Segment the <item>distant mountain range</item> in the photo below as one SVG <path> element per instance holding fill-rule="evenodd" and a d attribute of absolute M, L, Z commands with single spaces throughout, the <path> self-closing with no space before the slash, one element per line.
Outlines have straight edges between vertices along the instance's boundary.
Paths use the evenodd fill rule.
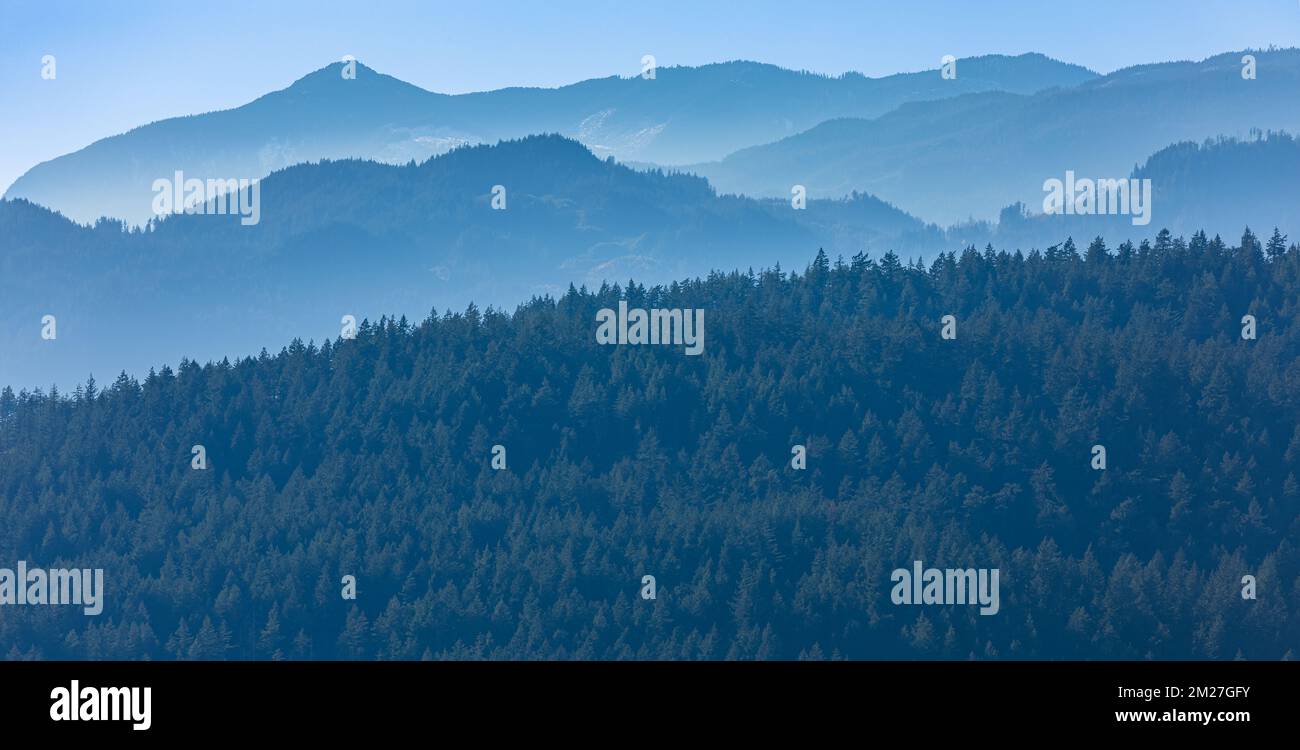
<path fill-rule="evenodd" d="M 432 93 L 356 64 L 356 79 L 344 79 L 341 63 L 329 66 L 237 109 L 155 122 L 34 167 L 4 193 L 52 208 L 84 224 L 106 215 L 139 225 L 152 218 L 153 181 L 180 172 L 203 178 L 256 178 L 297 163 L 355 157 L 386 163 L 419 162 L 459 145 L 487 143 L 541 133 L 557 133 L 585 144 L 592 152 L 638 166 L 671 165 L 708 178 L 719 192 L 789 200 L 794 185 L 803 185 L 810 197 L 839 198 L 858 192 L 876 196 L 924 220 L 946 225 L 995 218 L 1006 205 L 1041 201 L 1043 181 L 1072 171 L 1081 176 L 1120 178 L 1153 153 L 1174 143 L 1227 136 L 1247 138 L 1253 130 L 1300 131 L 1300 49 L 1256 51 L 1256 79 L 1242 77 L 1244 51 L 1222 54 L 1203 61 L 1164 63 L 1127 68 L 1104 76 L 1036 54 L 959 59 L 956 79 L 943 79 L 937 70 L 871 79 L 857 74 L 830 77 L 748 62 L 657 69 L 655 79 L 609 77 L 554 89 L 518 88 L 454 96 Z"/>
<path fill-rule="evenodd" d="M 1247 138 L 1253 130 L 1300 131 L 1300 49 L 1254 52 L 1257 78 L 1243 79 L 1242 53 L 1227 53 L 1199 62 L 1180 62 L 1138 66 L 1063 87 L 1025 94 L 1002 90 L 906 104 L 880 117 L 835 119 L 773 143 L 747 148 L 716 162 L 693 165 L 686 169 L 708 178 L 720 193 L 789 197 L 792 185 L 804 185 L 809 196 L 838 197 L 854 190 L 868 192 L 929 221 L 947 225 L 972 219 L 994 219 L 1003 207 L 1018 201 L 1034 206 L 1042 200 L 1044 179 L 1062 178 L 1067 170 L 1092 178 L 1123 178 L 1151 154 L 1173 143 L 1228 136 Z"/>
<path fill-rule="evenodd" d="M 1097 235 L 1111 245 L 1154 239 L 1162 227 L 1185 237 L 1201 229 L 1235 244 L 1247 225 L 1264 241 L 1274 228 L 1300 238 L 1300 146 L 1292 136 L 1259 129 L 1300 129 L 1300 50 L 1257 52 L 1257 79 L 1241 78 L 1241 52 L 1205 60 L 1130 68 L 1103 77 L 1038 55 L 960 60 L 956 82 L 932 72 L 871 79 L 854 74 L 831 78 L 749 63 L 659 69 L 655 80 L 612 78 L 556 89 L 513 89 L 459 96 L 436 95 L 357 65 L 357 80 L 345 80 L 336 64 L 238 109 L 154 123 L 33 168 L 0 201 L 0 385 L 45 386 L 180 360 L 242 355 L 294 339 L 338 336 L 341 316 L 411 315 L 475 304 L 511 308 L 535 295 L 563 295 L 570 284 L 663 283 L 714 272 L 801 264 L 823 247 L 831 257 L 896 252 L 906 261 L 973 246 L 1028 251 L 1074 242 L 1080 252 Z M 181 170 L 191 177 L 261 177 L 259 223 L 246 227 L 234 216 L 177 215 L 152 221 L 153 182 Z M 1069 172 L 1082 177 L 1152 180 L 1151 222 L 1136 226 L 1129 216 L 1043 216 L 1043 181 Z M 631 167 L 644 161 L 710 157 L 802 129 L 806 132 L 686 168 Z M 790 185 L 804 184 L 811 199 L 801 211 L 790 204 Z M 43 341 L 39 323 L 47 313 L 58 319 L 58 339 Z M 503 187 L 506 210 L 493 209 L 493 186 Z M 542 132 L 488 145 L 476 141 Z M 126 219 L 95 222 L 101 213 Z"/>
<path fill-rule="evenodd" d="M 470 303 L 511 308 L 535 295 L 563 296 L 570 282 L 595 288 L 605 282 L 656 284 L 726 270 L 803 264 L 822 247 L 831 257 L 898 252 L 905 260 L 969 246 L 1040 250 L 1073 236 L 1080 251 L 1098 234 L 1110 243 L 1153 238 L 1162 227 L 1186 236 L 1203 227 L 1234 244 L 1248 222 L 1263 240 L 1275 225 L 1300 238 L 1300 203 L 1295 178 L 1300 166 L 1300 145 L 1291 136 L 1170 146 L 1153 155 L 1135 174 L 1156 184 L 1152 224 L 1138 228 L 1125 217 L 1042 216 L 1020 207 L 1004 211 L 1002 223 L 977 222 L 941 229 L 864 193 L 840 200 L 815 199 L 796 211 L 787 200 L 718 196 L 702 177 L 631 169 L 560 136 L 552 135 L 458 149 L 415 166 L 352 160 L 300 165 L 275 172 L 261 183 L 261 222 L 243 227 L 235 216 L 176 215 L 141 230 L 128 231 L 119 221 L 85 227 L 27 201 L 0 201 L 0 384 L 41 386 L 140 371 L 187 356 L 205 359 L 279 348 L 292 339 L 336 337 L 345 313 L 360 319 L 394 313 L 422 320 L 433 308 L 462 310 Z M 56 341 L 40 340 L 40 319 L 50 313 L 59 321 Z M 493 184 L 507 185 L 505 211 L 491 208 Z"/>
<path fill-rule="evenodd" d="M 421 319 L 433 308 L 462 310 L 471 302 L 509 308 L 536 295 L 562 295 L 570 282 L 598 287 L 603 281 L 663 283 L 713 270 L 805 261 L 827 242 L 859 248 L 913 247 L 919 252 L 943 243 L 943 232 L 866 195 L 847 201 L 814 201 L 798 212 L 786 201 L 720 197 L 699 177 L 638 171 L 595 156 L 578 142 L 553 135 L 458 149 L 419 165 L 389 165 L 353 160 L 300 165 L 276 172 L 261 182 L 261 221 L 246 227 L 233 215 L 175 215 L 142 231 L 130 231 L 114 220 L 86 228 L 27 201 L 0 201 L 0 383 L 34 386 L 141 368 L 185 357 L 219 357 L 281 346 L 292 338 L 338 336 L 342 314 L 373 318 L 393 312 Z M 58 319 L 58 339 L 41 341 L 38 321 L 48 313 Z M 491 208 L 493 184 L 507 185 L 505 211 Z"/>
<path fill-rule="evenodd" d="M 460 95 L 436 94 L 356 64 L 355 79 L 344 79 L 342 62 L 320 69 L 289 86 L 235 109 L 157 121 L 31 168 L 6 191 L 4 198 L 22 198 L 55 209 L 84 224 L 106 215 L 140 225 L 151 218 L 152 181 L 180 171 L 202 178 L 257 178 L 293 164 L 324 159 L 361 158 L 390 163 L 424 160 L 458 145 L 488 143 L 540 133 L 558 133 L 582 142 L 599 155 L 663 165 L 718 160 L 739 149 L 778 140 L 836 118 L 875 118 L 910 102 L 950 98 L 980 92 L 1007 92 L 1026 95 L 1049 88 L 1074 86 L 1097 77 L 1089 70 L 1032 53 L 1013 57 L 994 55 L 959 60 L 957 78 L 945 81 L 937 70 L 872 78 L 855 73 L 832 77 L 741 61 L 693 67 L 657 68 L 654 79 L 610 77 L 553 89 L 515 88 Z"/>

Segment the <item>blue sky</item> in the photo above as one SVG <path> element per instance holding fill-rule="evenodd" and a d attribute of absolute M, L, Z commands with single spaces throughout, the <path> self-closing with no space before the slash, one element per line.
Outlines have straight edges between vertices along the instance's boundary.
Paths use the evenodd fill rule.
<path fill-rule="evenodd" d="M 937 67 L 939 57 L 1035 51 L 1105 72 L 1137 63 L 1200 58 L 1249 47 L 1300 46 L 1300 0 L 1097 0 L 1090 2 L 982 0 L 871 1 L 766 0 L 619 2 L 596 0 L 417 2 L 402 0 L 217 2 L 211 3 L 79 2 L 0 0 L 0 191 L 33 165 L 144 123 L 169 117 L 238 106 L 350 53 L 375 69 L 431 90 L 454 93 L 519 85 L 555 86 L 597 76 L 638 73 L 641 55 L 654 54 L 660 65 L 689 65 L 743 58 L 832 74 L 855 70 L 872 76 Z M 55 55 L 59 74 L 54 82 L 40 79 L 41 57 Z"/>

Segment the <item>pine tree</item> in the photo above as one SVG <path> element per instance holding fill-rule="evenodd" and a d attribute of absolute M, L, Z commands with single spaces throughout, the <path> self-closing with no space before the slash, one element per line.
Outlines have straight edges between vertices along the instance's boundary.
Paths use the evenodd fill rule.
<path fill-rule="evenodd" d="M 1277 259 L 1285 255 L 1287 248 L 1287 237 L 1281 234 L 1276 226 L 1266 246 L 1266 255 L 1271 260 Z"/>

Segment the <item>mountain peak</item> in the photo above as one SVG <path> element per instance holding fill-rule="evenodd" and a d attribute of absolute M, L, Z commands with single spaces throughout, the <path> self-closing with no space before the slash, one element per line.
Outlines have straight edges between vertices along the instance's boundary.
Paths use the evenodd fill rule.
<path fill-rule="evenodd" d="M 280 93 L 291 93 L 346 92 L 345 86 L 356 88 L 387 90 L 402 92 L 432 93 L 412 84 L 379 72 L 365 65 L 359 60 L 338 61 L 316 70 L 298 79 Z"/>

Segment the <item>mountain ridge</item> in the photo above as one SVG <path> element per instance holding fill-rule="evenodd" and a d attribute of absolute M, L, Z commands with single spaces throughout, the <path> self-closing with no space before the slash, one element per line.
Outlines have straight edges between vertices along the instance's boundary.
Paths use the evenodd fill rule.
<path fill-rule="evenodd" d="M 1043 181 L 1069 170 L 1100 177 L 1121 177 L 1154 152 L 1173 143 L 1225 136 L 1245 137 L 1251 129 L 1300 130 L 1300 49 L 1258 51 L 1258 79 L 1243 80 L 1239 53 L 1225 53 L 1191 63 L 1163 63 L 1121 70 L 1067 89 L 1055 88 L 1024 95 L 1006 92 L 984 92 L 905 104 L 876 118 L 844 118 L 828 121 L 776 142 L 748 147 L 719 161 L 681 167 L 706 177 L 721 192 L 763 197 L 787 196 L 793 184 L 804 184 L 810 196 L 835 197 L 856 190 L 872 193 L 915 215 L 942 224 L 995 217 L 1001 208 L 1015 202 L 1037 203 Z"/>
<path fill-rule="evenodd" d="M 1034 252 L 1034 248 L 1059 248 L 1072 237 L 1080 248 L 1099 235 L 1112 246 L 1155 239 L 1163 227 L 1178 237 L 1202 230 L 1233 239 L 1250 223 L 1262 241 L 1273 227 L 1300 238 L 1300 202 L 1286 170 L 1300 163 L 1300 143 L 1279 134 L 1262 143 L 1225 141 L 1211 147 L 1171 146 L 1149 157 L 1139 173 L 1159 183 L 1151 225 L 1135 228 L 1125 216 L 1043 216 L 1018 205 L 1002 210 L 1000 223 L 976 222 L 944 228 L 924 221 L 875 196 L 857 192 L 843 199 L 812 199 L 799 211 L 785 199 L 758 199 L 720 194 L 703 177 L 669 170 L 635 170 L 554 133 L 488 145 L 463 146 L 420 163 L 394 165 L 354 159 L 293 165 L 270 174 L 261 184 L 261 222 L 243 227 L 237 216 L 175 215 L 134 230 L 112 219 L 85 226 L 30 202 L 0 201 L 0 235 L 6 239 L 0 265 L 0 383 L 24 384 L 128 369 L 159 359 L 237 355 L 299 336 L 324 337 L 343 313 L 376 318 L 382 313 L 421 315 L 432 306 L 494 305 L 506 309 L 536 296 L 559 296 L 570 283 L 589 286 L 633 278 L 652 285 L 719 269 L 789 266 L 821 248 L 833 256 L 886 253 L 916 259 L 971 246 Z M 72 346 L 40 341 L 31 322 L 55 313 Z M 492 185 L 505 185 L 506 210 L 492 209 Z M 151 298 L 153 314 L 130 313 L 132 299 Z M 1241 164 L 1229 181 L 1214 165 L 1224 160 Z M 1219 185 L 1229 186 L 1231 201 L 1214 201 Z"/>
<path fill-rule="evenodd" d="M 767 142 L 842 114 L 881 114 L 907 101 L 980 90 L 1072 84 L 1096 75 L 1085 69 L 1033 53 L 1014 57 L 992 55 L 962 61 L 964 76 L 944 82 L 932 71 L 871 78 L 858 74 L 833 77 L 747 62 L 657 68 L 655 81 L 608 76 L 552 88 L 517 87 L 462 94 L 437 94 L 357 63 L 355 80 L 342 79 L 342 63 L 332 63 L 237 108 L 154 121 L 32 167 L 4 192 L 6 198 L 26 198 L 86 223 L 107 215 L 140 225 L 149 219 L 153 181 L 179 170 L 207 177 L 256 179 L 291 163 L 354 157 L 394 163 L 422 160 L 459 145 L 491 142 L 545 132 L 558 132 L 587 144 L 603 156 L 667 164 L 697 161 L 699 155 L 723 156 L 741 147 Z M 94 194 L 84 189 L 87 184 L 99 186 Z"/>

